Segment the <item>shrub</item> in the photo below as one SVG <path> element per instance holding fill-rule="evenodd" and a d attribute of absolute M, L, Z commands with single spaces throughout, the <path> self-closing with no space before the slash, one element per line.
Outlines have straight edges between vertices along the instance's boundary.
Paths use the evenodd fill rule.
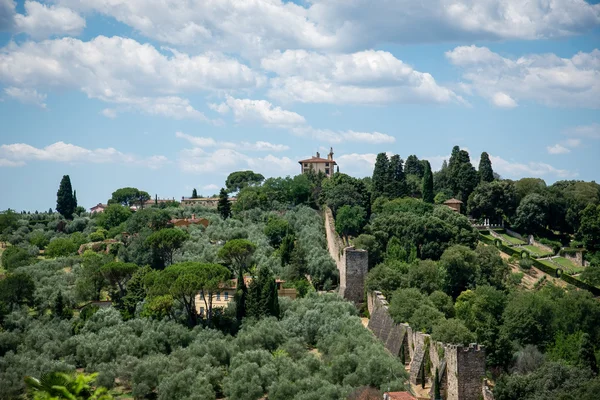
<path fill-rule="evenodd" d="M 519 260 L 519 267 L 522 269 L 527 271 L 530 270 L 533 264 L 532 260 L 528 258 L 523 258 Z"/>
<path fill-rule="evenodd" d="M 2 257 L 1 261 L 2 267 L 8 271 L 10 271 L 22 266 L 28 265 L 35 260 L 26 249 L 18 246 L 10 246 L 2 252 Z"/>
<path fill-rule="evenodd" d="M 75 254 L 78 249 L 76 245 L 73 241 L 68 238 L 54 238 L 48 245 L 45 252 L 45 256 L 54 258 L 56 257 L 67 256 Z"/>

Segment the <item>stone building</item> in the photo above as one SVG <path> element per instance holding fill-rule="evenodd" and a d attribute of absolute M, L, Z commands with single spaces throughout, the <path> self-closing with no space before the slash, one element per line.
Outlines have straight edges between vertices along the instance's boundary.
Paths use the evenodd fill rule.
<path fill-rule="evenodd" d="M 209 208 L 217 208 L 219 200 L 219 197 L 200 198 L 200 197 L 196 198 L 188 197 L 181 197 L 181 206 L 189 206 L 198 205 Z M 238 199 L 234 197 L 229 197 L 230 204 L 234 204 Z"/>
<path fill-rule="evenodd" d="M 330 152 L 326 158 L 321 158 L 319 152 L 314 156 L 309 159 L 303 160 L 298 161 L 301 166 L 301 173 L 305 174 L 312 170 L 317 173 L 322 172 L 328 177 L 332 177 L 334 173 L 334 169 L 337 164 L 333 159 L 334 152 L 332 148 L 330 148 Z"/>
<path fill-rule="evenodd" d="M 444 204 L 454 211 L 460 213 L 461 211 L 461 207 L 463 203 L 463 202 L 457 199 L 453 198 L 444 202 Z"/>

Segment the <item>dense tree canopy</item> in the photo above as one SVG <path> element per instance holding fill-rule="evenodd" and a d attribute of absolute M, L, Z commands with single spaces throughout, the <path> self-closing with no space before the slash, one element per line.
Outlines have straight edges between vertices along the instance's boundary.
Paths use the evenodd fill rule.
<path fill-rule="evenodd" d="M 57 201 L 56 210 L 67 219 L 71 219 L 77 205 L 76 201 L 73 195 L 73 191 L 69 175 L 64 175 L 61 181 L 57 194 Z"/>
<path fill-rule="evenodd" d="M 246 171 L 237 171 L 230 174 L 228 176 L 225 183 L 228 192 L 230 193 L 240 191 L 242 188 L 253 185 L 257 185 L 263 182 L 265 178 L 263 175 L 248 170 Z"/>

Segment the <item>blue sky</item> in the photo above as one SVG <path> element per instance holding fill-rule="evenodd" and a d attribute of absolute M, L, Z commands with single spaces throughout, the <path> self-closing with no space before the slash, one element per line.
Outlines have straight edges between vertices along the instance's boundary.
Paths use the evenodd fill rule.
<path fill-rule="evenodd" d="M 107 200 L 117 187 L 134 186 L 162 197 L 190 196 L 193 187 L 205 195 L 216 193 L 232 170 L 251 169 L 269 176 L 294 175 L 300 170 L 296 161 L 332 147 L 341 171 L 357 176 L 370 176 L 376 154 L 383 151 L 429 159 L 437 169 L 455 144 L 468 149 L 475 165 L 482 150 L 490 154 L 495 171 L 505 178 L 541 177 L 549 183 L 562 179 L 600 180 L 600 4 L 578 0 L 531 1 L 509 0 L 356 1 L 322 0 L 287 2 L 276 0 L 235 1 L 115 0 L 60 0 L 49 2 L 0 0 L 0 175 L 5 189 L 0 197 L 0 209 L 46 210 L 55 207 L 55 194 L 62 175 L 69 174 L 81 205 L 88 207 Z"/>

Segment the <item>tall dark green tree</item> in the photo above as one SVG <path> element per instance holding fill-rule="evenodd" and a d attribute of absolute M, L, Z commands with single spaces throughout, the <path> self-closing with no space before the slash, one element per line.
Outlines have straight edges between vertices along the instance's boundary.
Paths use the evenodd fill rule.
<path fill-rule="evenodd" d="M 389 160 L 386 154 L 382 152 L 378 154 L 376 160 L 373 173 L 372 182 L 372 192 L 373 194 L 372 199 L 374 200 L 380 197 L 387 195 L 387 189 L 390 183 Z"/>
<path fill-rule="evenodd" d="M 480 181 L 483 182 L 492 182 L 494 179 L 494 175 L 492 167 L 491 161 L 487 152 L 482 152 L 480 159 L 478 173 L 479 171 Z"/>
<path fill-rule="evenodd" d="M 68 304 L 67 305 L 63 296 L 62 291 L 59 290 L 57 295 L 53 304 L 52 310 L 55 316 L 61 319 L 69 319 L 73 313 Z"/>
<path fill-rule="evenodd" d="M 421 162 L 416 155 L 410 155 L 406 160 L 405 169 L 405 173 L 408 175 L 415 175 L 419 177 L 423 177 L 424 171 L 424 166 Z"/>
<path fill-rule="evenodd" d="M 450 187 L 455 197 L 466 203 L 470 195 L 479 183 L 479 175 L 471 163 L 469 153 L 464 150 L 459 150 L 458 153 L 455 153 L 456 146 L 451 156 L 448 168 L 449 168 L 449 179 Z"/>
<path fill-rule="evenodd" d="M 258 275 L 250 284 L 248 288 L 248 295 L 246 301 L 246 316 L 258 319 L 269 316 L 279 317 L 279 307 L 276 281 L 271 272 L 267 267 L 263 267 L 258 270 Z"/>
<path fill-rule="evenodd" d="M 193 199 L 198 198 L 197 191 L 195 187 L 192 192 L 192 197 Z"/>
<path fill-rule="evenodd" d="M 397 198 L 406 196 L 407 192 L 406 183 L 406 178 L 404 173 L 403 162 L 399 155 L 394 155 L 390 158 L 389 171 L 390 179 L 389 186 L 387 190 L 388 196 L 391 198 Z"/>
<path fill-rule="evenodd" d="M 75 207 L 79 206 L 78 205 L 77 197 L 76 194 L 76 190 L 74 190 L 73 193 L 73 199 Z"/>
<path fill-rule="evenodd" d="M 231 215 L 231 204 L 227 192 L 223 187 L 220 191 L 218 204 L 217 207 L 218 212 L 219 212 L 223 219 L 228 219 Z"/>
<path fill-rule="evenodd" d="M 588 333 L 583 333 L 581 339 L 578 356 L 580 364 L 585 368 L 589 368 L 594 374 L 598 374 L 598 366 L 596 360 L 594 345 Z"/>
<path fill-rule="evenodd" d="M 423 201 L 433 204 L 434 202 L 433 180 L 433 176 L 430 164 L 428 160 L 424 160 L 424 165 L 425 167 L 423 177 L 423 187 L 422 191 L 423 195 Z"/>
<path fill-rule="evenodd" d="M 63 216 L 68 219 L 72 218 L 73 213 L 76 207 L 76 202 L 73 195 L 73 191 L 69 175 L 64 175 L 61 181 L 57 194 L 57 203 L 56 210 Z"/>

